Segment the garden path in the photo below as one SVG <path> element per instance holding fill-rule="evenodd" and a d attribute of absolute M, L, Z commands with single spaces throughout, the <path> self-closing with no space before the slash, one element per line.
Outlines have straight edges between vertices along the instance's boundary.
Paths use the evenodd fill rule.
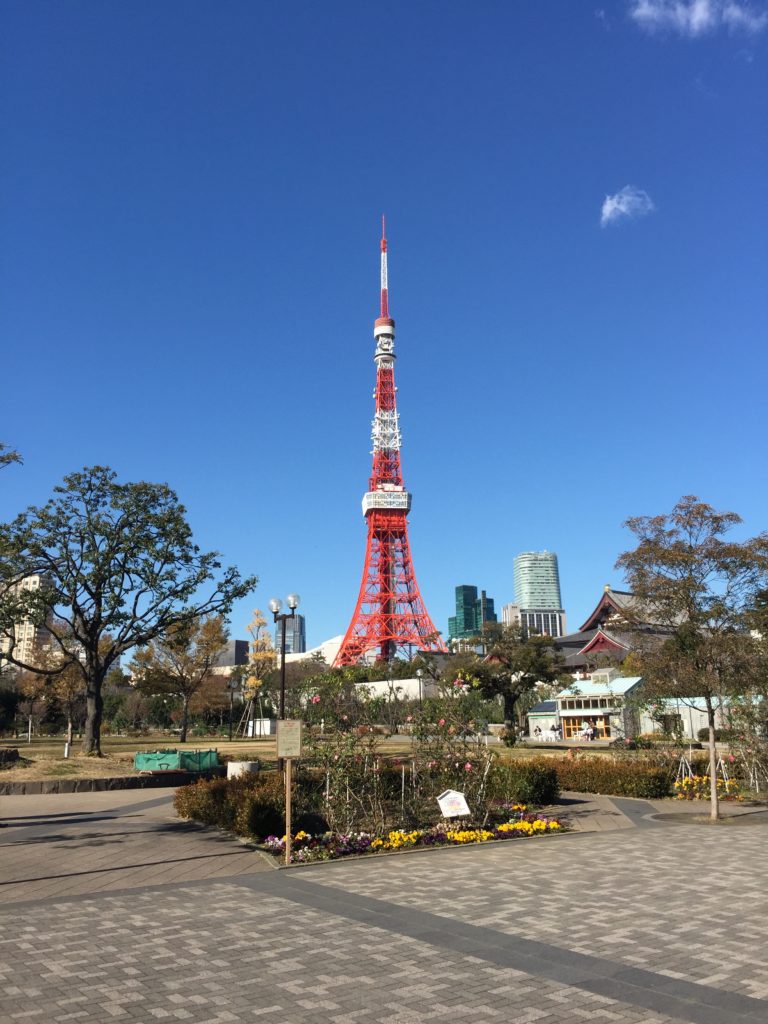
<path fill-rule="evenodd" d="M 406 1024 L 450 1020 L 455 1024 L 570 1024 L 587 1021 L 627 1024 L 756 1024 L 768 1022 L 768 918 L 763 865 L 766 828 L 697 827 L 653 821 L 653 802 L 583 799 L 569 806 L 578 817 L 580 834 L 330 863 L 278 871 L 254 852 L 215 832 L 173 820 L 169 794 L 121 793 L 5 798 L 0 809 L 0 893 L 0 1024 L 33 1020 L 93 1024 L 184 1020 L 192 1024 L 316 1024 Z"/>

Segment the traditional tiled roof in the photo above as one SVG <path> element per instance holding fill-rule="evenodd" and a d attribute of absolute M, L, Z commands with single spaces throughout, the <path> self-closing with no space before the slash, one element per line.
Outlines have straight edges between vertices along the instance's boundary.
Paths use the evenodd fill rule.
<path fill-rule="evenodd" d="M 617 635 L 610 633 L 602 628 L 598 628 L 592 637 L 582 648 L 578 653 L 582 654 L 627 651 L 630 649 L 630 644 L 621 640 Z"/>
<path fill-rule="evenodd" d="M 595 655 L 587 655 L 576 653 L 571 655 L 566 656 L 563 667 L 565 671 L 574 671 L 578 669 L 589 669 L 594 667 L 596 660 Z M 610 659 L 612 663 L 620 664 L 629 653 L 629 651 L 623 650 L 619 650 L 611 652 Z"/>
<path fill-rule="evenodd" d="M 633 593 L 613 590 L 610 586 L 606 586 L 598 604 L 581 628 L 581 631 L 588 631 L 606 623 L 611 618 L 616 616 L 623 617 L 628 611 L 636 611 L 637 603 Z"/>
<path fill-rule="evenodd" d="M 592 630 L 580 631 L 562 636 L 555 640 L 555 646 L 559 649 L 572 649 L 579 650 L 597 633 L 597 628 Z"/>

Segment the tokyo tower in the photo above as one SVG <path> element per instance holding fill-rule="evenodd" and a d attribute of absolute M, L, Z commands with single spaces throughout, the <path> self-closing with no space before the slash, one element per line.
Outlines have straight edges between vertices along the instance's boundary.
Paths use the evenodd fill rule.
<path fill-rule="evenodd" d="M 400 650 L 408 657 L 414 651 L 446 652 L 445 647 L 425 607 L 414 573 L 407 529 L 407 516 L 411 506 L 411 495 L 404 487 L 400 458 L 401 443 L 394 377 L 394 349 L 395 321 L 389 317 L 386 232 L 382 217 L 381 262 L 381 314 L 374 325 L 376 377 L 375 412 L 372 426 L 373 458 L 369 488 L 362 500 L 363 513 L 367 521 L 367 545 L 361 585 L 355 610 L 334 664 L 338 666 L 355 664 L 373 651 L 377 662 L 392 661 Z"/>

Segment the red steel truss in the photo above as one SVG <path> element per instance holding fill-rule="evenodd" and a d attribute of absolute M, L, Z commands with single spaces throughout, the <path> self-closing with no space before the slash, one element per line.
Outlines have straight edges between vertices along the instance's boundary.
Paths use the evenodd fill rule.
<path fill-rule="evenodd" d="M 373 462 L 368 492 L 362 500 L 368 531 L 365 561 L 360 589 L 355 610 L 334 664 L 338 666 L 354 664 L 375 651 L 375 661 L 391 661 L 400 652 L 409 658 L 417 651 L 445 652 L 446 648 L 425 607 L 414 573 L 407 529 L 407 519 L 411 498 L 403 484 L 400 456 L 400 440 L 394 378 L 394 322 L 389 316 L 387 274 L 387 242 L 383 232 L 381 247 L 381 316 L 375 322 L 374 336 L 378 339 L 375 357 L 377 372 L 373 429 Z"/>

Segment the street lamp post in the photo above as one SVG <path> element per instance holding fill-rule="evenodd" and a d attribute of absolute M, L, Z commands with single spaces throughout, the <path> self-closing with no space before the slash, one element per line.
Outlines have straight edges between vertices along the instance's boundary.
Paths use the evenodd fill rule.
<path fill-rule="evenodd" d="M 418 668 L 415 673 L 418 680 L 419 704 L 421 709 L 423 702 L 423 678 L 424 672 L 422 668 Z"/>
<path fill-rule="evenodd" d="M 280 653 L 281 663 L 280 684 L 279 719 L 283 720 L 285 716 L 285 668 L 286 646 L 286 620 L 295 618 L 300 599 L 299 595 L 294 593 L 287 596 L 286 603 L 290 611 L 285 613 L 281 613 L 282 601 L 273 597 L 269 602 L 269 607 L 273 614 L 274 622 L 281 622 L 281 638 Z"/>
<path fill-rule="evenodd" d="M 229 741 L 231 742 L 233 738 L 233 704 L 235 691 L 239 689 L 240 683 L 238 679 L 229 677 L 226 684 L 229 692 L 229 721 L 228 725 Z"/>

